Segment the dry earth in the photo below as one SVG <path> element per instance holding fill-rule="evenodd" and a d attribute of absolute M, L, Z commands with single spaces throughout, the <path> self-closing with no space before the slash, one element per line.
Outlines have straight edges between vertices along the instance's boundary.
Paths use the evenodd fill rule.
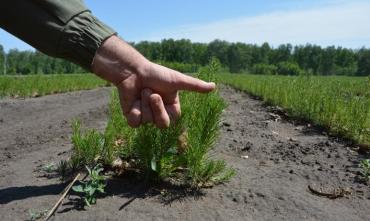
<path fill-rule="evenodd" d="M 358 162 L 366 156 L 358 154 L 355 148 L 337 138 L 330 137 L 323 132 L 306 124 L 296 124 L 286 120 L 276 113 L 279 109 L 264 106 L 261 102 L 243 93 L 224 86 L 221 93 L 229 105 L 223 116 L 220 138 L 212 154 L 226 160 L 228 164 L 236 169 L 237 175 L 228 183 L 198 192 L 189 192 L 179 189 L 171 189 L 164 193 L 161 189 L 148 187 L 136 179 L 129 177 L 108 181 L 107 195 L 98 200 L 98 204 L 85 210 L 75 207 L 74 203 L 77 196 L 70 196 L 51 220 L 215 220 L 370 220 L 370 188 L 358 180 Z M 40 210 L 49 208 L 55 203 L 66 184 L 60 182 L 59 177 L 47 176 L 40 169 L 45 165 L 68 157 L 71 146 L 69 137 L 71 133 L 70 124 L 73 118 L 79 118 L 88 127 L 103 129 L 107 119 L 107 105 L 111 89 L 101 88 L 93 90 L 69 93 L 22 100 L 6 99 L 0 101 L 0 180 L 0 212 L 1 220 L 26 220 L 30 218 L 29 209 Z M 336 189 L 345 191 L 337 194 L 338 198 L 333 199 L 313 194 L 308 188 L 310 184 L 316 191 L 322 187 L 326 193 Z"/>

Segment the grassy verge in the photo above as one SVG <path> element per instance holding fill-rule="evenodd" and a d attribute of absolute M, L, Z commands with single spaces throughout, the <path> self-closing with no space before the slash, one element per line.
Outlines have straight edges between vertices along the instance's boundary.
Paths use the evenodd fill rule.
<path fill-rule="evenodd" d="M 110 118 L 104 133 L 100 133 L 93 129 L 82 131 L 79 122 L 74 123 L 72 140 L 73 144 L 73 151 L 69 161 L 60 163 L 59 170 L 66 172 L 80 169 L 87 165 L 91 166 L 99 164 L 119 174 L 129 171 L 135 171 L 145 180 L 149 182 L 168 181 L 172 183 L 194 187 L 203 187 L 210 186 L 227 181 L 234 174 L 234 170 L 227 167 L 225 161 L 213 159 L 210 154 L 218 135 L 220 119 L 225 104 L 217 91 L 209 94 L 201 94 L 185 92 L 180 94 L 182 105 L 182 116 L 176 123 L 171 125 L 170 128 L 161 130 L 151 125 L 146 125 L 136 129 L 129 128 L 125 118 L 122 114 L 117 93 L 115 90 L 111 96 L 110 109 Z M 203 69 L 197 77 L 207 80 L 214 80 L 214 74 L 218 66 L 212 63 L 209 67 Z"/>
<path fill-rule="evenodd" d="M 0 97 L 34 97 L 41 96 L 49 94 L 59 93 L 71 91 L 91 89 L 107 85 L 107 83 L 94 75 L 90 74 L 61 74 L 59 75 L 37 75 L 15 76 L 0 76 Z"/>
<path fill-rule="evenodd" d="M 290 115 L 311 121 L 317 125 L 323 126 L 333 133 L 353 140 L 358 143 L 370 145 L 370 78 L 350 77 L 327 77 L 305 76 L 298 77 L 282 76 L 273 76 L 224 74 L 220 76 L 222 82 L 260 97 L 269 104 L 281 106 L 287 110 Z"/>

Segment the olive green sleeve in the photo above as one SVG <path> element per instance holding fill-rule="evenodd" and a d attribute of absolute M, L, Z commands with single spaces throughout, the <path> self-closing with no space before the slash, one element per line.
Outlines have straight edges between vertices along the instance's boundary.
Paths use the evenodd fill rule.
<path fill-rule="evenodd" d="M 0 7 L 0 27 L 36 48 L 46 54 L 56 57 L 64 58 L 80 65 L 88 70 L 91 70 L 91 63 L 96 51 L 105 39 L 115 34 L 116 32 L 93 16 L 90 10 L 88 10 L 81 0 L 2 0 Z"/>

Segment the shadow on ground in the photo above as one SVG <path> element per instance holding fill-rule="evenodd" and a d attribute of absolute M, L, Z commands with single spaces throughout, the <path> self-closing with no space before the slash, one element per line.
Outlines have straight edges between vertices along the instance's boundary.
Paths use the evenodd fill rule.
<path fill-rule="evenodd" d="M 125 176 L 115 177 L 108 179 L 106 189 L 105 187 L 106 194 L 99 197 L 101 198 L 110 197 L 114 196 L 129 199 L 119 207 L 120 211 L 129 205 L 137 199 L 142 199 L 153 198 L 157 200 L 164 205 L 169 205 L 176 201 L 185 201 L 190 198 L 193 199 L 198 199 L 205 195 L 203 191 L 199 189 L 192 188 L 188 186 L 179 185 L 175 185 L 169 182 L 162 182 L 154 184 L 146 182 L 142 179 L 137 176 L 131 174 Z M 63 213 L 72 210 L 83 210 L 84 204 L 79 195 L 75 193 L 73 193 L 69 196 L 69 200 L 62 205 L 66 207 L 58 213 Z"/>
<path fill-rule="evenodd" d="M 29 198 L 47 195 L 57 195 L 65 188 L 67 184 L 65 183 L 62 183 L 58 184 L 54 184 L 42 186 L 34 186 L 12 187 L 7 187 L 9 188 L 0 189 L 0 204 L 6 204 L 14 201 L 23 200 Z"/>
<path fill-rule="evenodd" d="M 100 198 L 110 197 L 112 196 L 130 199 L 120 206 L 119 210 L 123 209 L 137 199 L 154 198 L 164 205 L 169 205 L 175 201 L 185 201 L 189 198 L 198 199 L 205 195 L 202 190 L 193 188 L 187 186 L 175 185 L 168 182 L 163 182 L 152 185 L 147 182 L 145 182 L 137 177 L 131 175 L 129 176 L 124 176 L 107 179 L 106 194 L 100 196 Z M 14 201 L 23 200 L 29 198 L 50 195 L 59 195 L 68 184 L 67 181 L 66 183 L 54 184 L 42 186 L 33 186 L 11 187 L 0 189 L 0 204 L 7 204 Z M 84 210 L 84 204 L 80 194 L 75 193 L 72 189 L 63 205 L 65 208 L 57 213 L 64 213 L 73 210 Z"/>

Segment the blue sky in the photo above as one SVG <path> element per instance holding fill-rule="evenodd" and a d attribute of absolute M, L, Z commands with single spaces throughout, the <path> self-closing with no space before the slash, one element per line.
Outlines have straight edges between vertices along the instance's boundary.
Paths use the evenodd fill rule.
<path fill-rule="evenodd" d="M 337 45 L 354 48 L 370 47 L 370 0 L 355 0 L 351 1 L 337 0 L 220 0 L 163 0 L 159 1 L 149 0 L 107 0 L 103 1 L 93 0 L 85 0 L 86 4 L 96 16 L 113 28 L 127 41 L 153 40 L 158 41 L 164 38 L 173 38 L 177 39 L 186 38 L 200 42 L 208 42 L 217 38 L 230 41 L 237 41 L 260 44 L 266 41 L 275 46 L 284 43 L 303 44 L 312 43 L 324 46 Z M 6 48 L 31 49 L 33 48 L 0 29 L 0 43 Z"/>

